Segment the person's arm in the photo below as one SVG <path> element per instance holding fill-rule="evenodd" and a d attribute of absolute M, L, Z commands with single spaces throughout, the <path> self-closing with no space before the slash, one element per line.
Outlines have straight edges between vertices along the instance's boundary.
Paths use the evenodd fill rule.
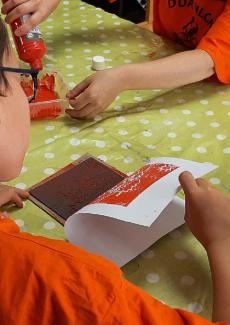
<path fill-rule="evenodd" d="M 227 242 L 219 245 L 214 245 L 207 250 L 211 271 L 212 275 L 213 287 L 213 321 L 225 321 L 230 323 L 230 256 L 229 252 L 230 246 L 230 238 Z M 230 220 L 230 213 L 229 218 Z"/>
<path fill-rule="evenodd" d="M 116 69 L 115 70 L 119 76 L 123 86 L 123 90 L 140 89 L 172 88 L 176 88 L 188 84 L 200 81 L 209 77 L 215 73 L 214 68 L 214 63 L 211 57 L 205 51 L 198 49 L 194 50 L 179 53 L 154 61 L 143 63 L 126 65 Z"/>
<path fill-rule="evenodd" d="M 38 25 L 48 17 L 56 8 L 60 2 L 60 0 L 9 0 L 3 5 L 1 10 L 2 14 L 6 15 L 6 23 L 10 23 L 19 17 L 24 15 L 31 14 L 30 18 L 19 28 L 17 30 L 15 33 L 17 36 L 21 36 L 27 33 L 32 29 Z"/>
<path fill-rule="evenodd" d="M 186 205 L 185 220 L 188 226 L 197 239 L 199 240 L 206 250 L 208 255 L 212 275 L 213 285 L 213 321 L 219 321 L 230 322 L 230 257 L 229 253 L 230 245 L 230 199 L 220 192 L 211 187 L 208 182 L 202 179 L 195 180 L 191 174 L 187 172 L 180 175 L 180 181 L 186 197 Z"/>
<path fill-rule="evenodd" d="M 210 55 L 207 52 L 197 49 L 172 55 L 168 57 L 153 61 L 144 63 L 123 65 L 119 67 L 98 72 L 86 79 L 74 88 L 67 96 L 70 100 L 71 106 L 76 109 L 67 111 L 71 116 L 77 118 L 89 118 L 94 116 L 108 107 L 117 95 L 121 92 L 126 90 L 164 88 L 174 88 L 199 81 L 207 78 L 211 76 L 215 73 L 214 67 L 214 63 Z"/>

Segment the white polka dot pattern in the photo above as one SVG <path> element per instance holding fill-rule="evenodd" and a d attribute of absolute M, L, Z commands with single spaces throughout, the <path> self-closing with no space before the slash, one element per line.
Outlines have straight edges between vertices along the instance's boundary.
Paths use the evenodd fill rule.
<path fill-rule="evenodd" d="M 109 108 L 89 121 L 76 121 L 65 116 L 59 119 L 32 123 L 31 144 L 20 175 L 12 184 L 22 189 L 26 189 L 88 153 L 93 155 L 128 174 L 159 156 L 171 156 L 200 161 L 209 161 L 221 166 L 216 171 L 207 176 L 211 184 L 227 193 L 230 186 L 230 174 L 229 170 L 230 156 L 229 134 L 230 110 L 230 87 L 209 82 L 202 82 L 173 90 L 156 89 L 145 91 L 130 91 L 119 94 Z M 41 26 L 47 47 L 47 54 L 45 58 L 45 66 L 50 69 L 58 69 L 63 76 L 68 87 L 72 88 L 92 73 L 91 66 L 92 57 L 98 55 L 104 56 L 108 67 L 145 61 L 174 53 L 174 49 L 170 49 L 166 43 L 157 36 L 139 29 L 132 24 L 79 1 L 68 1 L 64 0 L 51 17 Z M 174 231 L 144 252 L 133 261 L 123 268 L 126 277 L 152 295 L 175 307 L 183 308 L 207 317 L 210 317 L 210 302 L 211 292 L 208 266 L 205 254 L 185 226 Z M 63 227 L 28 201 L 25 208 L 13 213 L 13 217 L 22 230 L 57 239 L 64 239 Z"/>

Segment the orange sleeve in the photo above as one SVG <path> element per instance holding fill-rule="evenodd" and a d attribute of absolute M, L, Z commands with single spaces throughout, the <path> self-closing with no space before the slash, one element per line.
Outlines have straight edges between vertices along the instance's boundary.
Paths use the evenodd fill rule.
<path fill-rule="evenodd" d="M 5 216 L 4 213 L 0 212 L 0 232 L 13 233 L 15 234 L 20 232 L 20 229 L 15 222 L 11 219 Z"/>
<path fill-rule="evenodd" d="M 203 37 L 197 47 L 204 50 L 209 53 L 213 60 L 215 64 L 215 68 L 218 79 L 223 83 L 230 84 L 230 2 L 228 1 L 222 14 L 218 18 L 207 34 Z"/>
<path fill-rule="evenodd" d="M 16 224 L 9 219 L 0 219 L 0 272 L 1 276 L 0 287 L 2 293 L 0 308 L 0 324 L 19 325 L 31 324 L 35 325 L 46 324 L 76 324 L 83 325 L 118 324 L 137 325 L 146 324 L 164 325 L 168 324 L 179 325 L 209 325 L 214 324 L 189 312 L 173 309 L 163 304 L 124 279 L 120 270 L 112 263 L 100 257 L 87 252 L 63 241 L 52 240 L 44 237 L 37 237 L 24 233 L 20 233 Z"/>

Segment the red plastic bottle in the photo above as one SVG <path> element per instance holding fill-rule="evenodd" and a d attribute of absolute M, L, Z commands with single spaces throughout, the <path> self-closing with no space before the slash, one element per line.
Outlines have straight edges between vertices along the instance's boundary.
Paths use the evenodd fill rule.
<path fill-rule="evenodd" d="M 39 71 L 43 69 L 42 61 L 44 56 L 46 52 L 46 47 L 42 37 L 39 27 L 35 27 L 35 28 L 25 35 L 21 37 L 15 36 L 15 30 L 21 26 L 29 17 L 31 15 L 24 15 L 11 23 L 10 25 L 19 58 L 30 65 L 32 69 Z M 9 0 L 2 0 L 3 4 Z"/>

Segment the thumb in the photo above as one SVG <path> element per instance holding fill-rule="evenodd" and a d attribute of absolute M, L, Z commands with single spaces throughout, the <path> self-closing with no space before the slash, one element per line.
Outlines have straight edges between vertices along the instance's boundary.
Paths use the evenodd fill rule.
<path fill-rule="evenodd" d="M 181 185 L 186 197 L 188 196 L 198 188 L 196 181 L 191 173 L 186 171 L 187 172 L 183 172 L 179 177 L 179 181 Z"/>

